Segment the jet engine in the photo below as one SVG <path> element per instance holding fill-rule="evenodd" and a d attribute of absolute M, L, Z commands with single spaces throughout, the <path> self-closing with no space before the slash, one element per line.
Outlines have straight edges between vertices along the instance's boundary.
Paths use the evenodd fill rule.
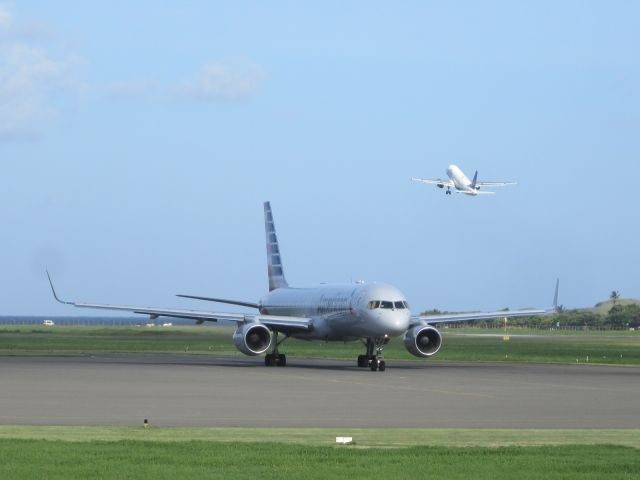
<path fill-rule="evenodd" d="M 264 325 L 260 323 L 249 323 L 238 327 L 233 336 L 234 343 L 237 349 L 246 355 L 253 356 L 259 355 L 265 352 L 270 345 L 272 337 L 270 330 Z"/>
<path fill-rule="evenodd" d="M 439 331 L 434 327 L 427 325 L 418 325 L 408 330 L 404 337 L 404 343 L 407 350 L 414 356 L 425 358 L 430 357 L 437 353 L 441 346 L 442 342 L 442 337 Z"/>

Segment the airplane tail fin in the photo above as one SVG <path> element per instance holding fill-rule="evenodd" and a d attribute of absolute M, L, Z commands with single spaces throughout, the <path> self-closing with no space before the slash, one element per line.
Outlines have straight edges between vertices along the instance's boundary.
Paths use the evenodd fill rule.
<path fill-rule="evenodd" d="M 289 286 L 285 278 L 275 228 L 271 207 L 269 202 L 265 202 L 264 207 L 265 227 L 268 267 L 269 291 Z"/>
<path fill-rule="evenodd" d="M 472 189 L 476 189 L 478 173 L 478 171 L 476 170 L 472 181 L 470 186 Z"/>
<path fill-rule="evenodd" d="M 558 303 L 559 287 L 559 278 L 557 278 L 554 294 L 553 304 L 552 306 L 553 310 L 557 312 L 559 309 Z"/>

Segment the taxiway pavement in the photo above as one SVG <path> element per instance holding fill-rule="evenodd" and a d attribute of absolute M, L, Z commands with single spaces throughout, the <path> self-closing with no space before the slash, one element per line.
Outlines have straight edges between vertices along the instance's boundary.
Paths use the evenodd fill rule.
<path fill-rule="evenodd" d="M 267 427 L 345 427 L 498 428 L 640 428 L 640 368 L 558 365 L 416 362 L 389 361 L 386 372 L 373 372 L 353 366 L 353 362 L 288 358 L 288 367 L 264 367 L 262 358 L 161 355 L 107 355 L 84 357 L 0 357 L 0 424 L 65 425 L 141 425 L 145 418 L 155 426 Z"/>

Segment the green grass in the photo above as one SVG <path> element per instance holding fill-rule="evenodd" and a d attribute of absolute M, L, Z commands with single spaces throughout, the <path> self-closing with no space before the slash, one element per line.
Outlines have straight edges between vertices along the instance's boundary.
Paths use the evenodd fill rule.
<path fill-rule="evenodd" d="M 206 427 L 196 428 L 171 427 L 167 428 L 152 427 L 66 426 L 33 426 L 9 425 L 0 427 L 0 440 L 7 439 L 63 441 L 67 442 L 114 441 L 184 442 L 194 440 L 227 443 L 280 443 L 311 446 L 333 446 L 336 436 L 352 436 L 358 447 L 409 447 L 416 446 L 471 447 L 540 446 L 559 445 L 589 445 L 604 444 L 624 446 L 640 449 L 640 430 L 636 429 L 444 429 L 402 428 L 369 429 L 357 428 L 217 428 Z"/>
<path fill-rule="evenodd" d="M 584 336 L 572 337 L 564 336 L 537 338 L 511 337 L 507 342 L 501 337 L 470 337 L 446 335 L 441 351 L 438 355 L 438 360 L 472 361 L 494 361 L 573 364 L 580 363 L 615 365 L 640 365 L 640 335 L 633 337 L 604 337 Z"/>
<path fill-rule="evenodd" d="M 232 329 L 209 327 L 138 328 L 118 327 L 46 327 L 30 326 L 0 326 L 0 355 L 79 355 L 117 353 L 158 353 L 218 355 L 244 357 L 235 348 L 231 339 Z M 500 336 L 462 336 L 445 329 L 442 350 L 430 360 L 419 359 L 410 355 L 405 349 L 401 339 L 393 339 L 385 349 L 387 360 L 443 361 L 525 362 L 574 364 L 579 363 L 618 365 L 640 365 L 640 331 L 622 335 L 599 336 L 595 335 L 552 335 L 541 338 L 532 338 L 513 336 L 507 342 Z M 307 342 L 289 339 L 281 346 L 283 352 L 292 357 L 309 357 L 353 360 L 363 349 L 359 342 L 341 343 Z M 493 329 L 487 329 L 487 333 L 501 333 Z M 474 334 L 482 330 L 474 328 Z"/>
<path fill-rule="evenodd" d="M 111 442 L 97 441 L 74 443 L 60 441 L 0 439 L 0 477 L 14 480 L 40 478 L 55 479 L 90 478 L 113 479 L 131 478 L 142 479 L 211 478 L 255 479 L 288 478 L 307 479 L 348 478 L 352 479 L 395 478 L 495 479 L 500 478 L 561 479 L 629 479 L 640 475 L 640 451 L 628 447 L 600 445 L 483 448 L 477 447 L 458 448 L 419 446 L 402 448 L 361 448 L 357 446 L 335 447 L 264 443 L 215 443 L 203 441 L 174 442 L 124 441 Z"/>
<path fill-rule="evenodd" d="M 560 336 L 583 337 L 634 337 L 640 337 L 640 331 L 625 329 L 611 330 L 613 329 L 585 328 L 578 327 L 570 328 L 566 327 L 558 329 L 554 328 L 535 328 L 520 326 L 513 326 L 509 325 L 506 331 L 506 335 L 526 335 L 555 337 Z M 442 328 L 443 333 L 458 334 L 504 335 L 505 331 L 504 327 L 460 326 L 462 327 Z"/>
<path fill-rule="evenodd" d="M 221 327 L 182 327 L 160 328 L 64 326 L 46 327 L 35 325 L 0 326 L 0 354 L 7 355 L 45 355 L 49 354 L 68 355 L 77 355 L 103 353 L 192 353 L 233 355 L 240 353 L 235 348 L 231 339 L 233 329 Z"/>

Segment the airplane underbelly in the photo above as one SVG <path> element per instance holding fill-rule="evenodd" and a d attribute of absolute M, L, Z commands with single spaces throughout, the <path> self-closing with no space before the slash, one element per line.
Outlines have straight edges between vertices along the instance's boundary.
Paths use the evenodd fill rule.
<path fill-rule="evenodd" d="M 295 338 L 309 340 L 342 341 L 354 340 L 368 336 L 367 330 L 364 324 L 364 319 L 360 316 L 346 312 L 341 315 L 334 315 L 327 317 L 317 317 L 312 319 L 313 328 L 310 332 L 304 333 L 296 333 L 292 335 Z"/>
<path fill-rule="evenodd" d="M 313 321 L 314 328 L 312 332 L 301 334 L 295 334 L 296 338 L 302 338 L 310 340 L 349 341 L 362 338 L 383 336 L 384 334 L 376 323 L 370 321 L 366 317 L 346 312 L 342 315 L 318 318 Z"/>

